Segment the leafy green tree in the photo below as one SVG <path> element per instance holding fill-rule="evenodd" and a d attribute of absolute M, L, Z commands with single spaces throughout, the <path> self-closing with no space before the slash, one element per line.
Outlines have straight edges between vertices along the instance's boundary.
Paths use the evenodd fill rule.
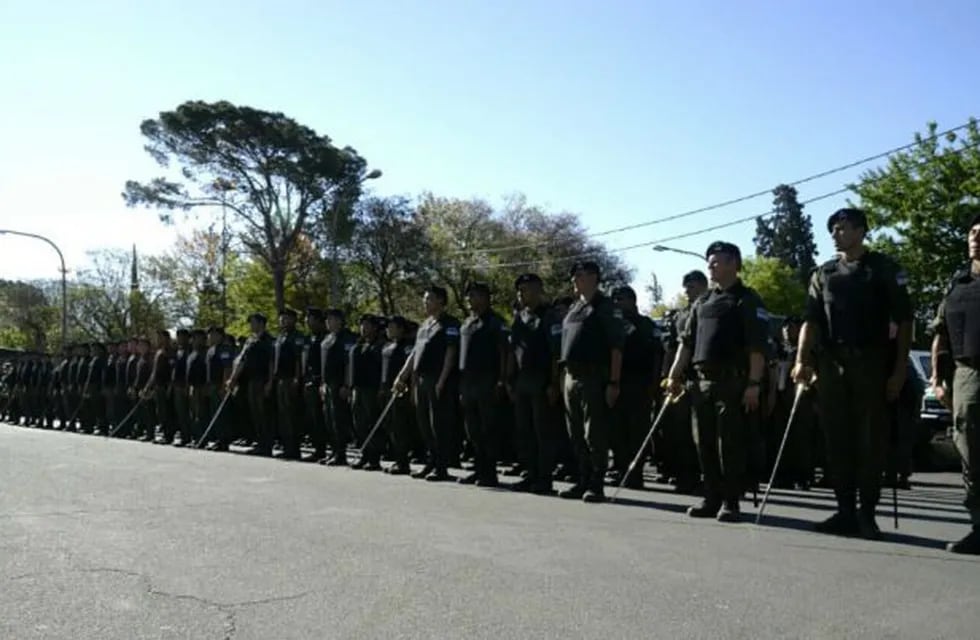
<path fill-rule="evenodd" d="M 754 257 L 743 260 L 741 278 L 746 285 L 756 290 L 762 298 L 768 311 L 773 314 L 782 315 L 801 315 L 805 306 L 806 286 L 798 280 L 792 268 L 778 259 L 766 257 Z"/>
<path fill-rule="evenodd" d="M 286 281 L 299 237 L 322 212 L 354 198 L 364 178 L 366 163 L 352 148 L 336 148 L 330 139 L 280 113 L 265 111 L 224 102 L 190 101 L 141 123 L 141 132 L 147 141 L 146 150 L 164 169 L 175 162 L 180 168 L 179 177 L 158 177 L 146 183 L 127 181 L 123 196 L 129 206 L 146 205 L 162 209 L 161 220 L 172 222 L 171 211 L 217 206 L 230 214 L 239 242 L 270 271 L 276 307 L 285 305 Z"/>
<path fill-rule="evenodd" d="M 779 185 L 773 191 L 773 213 L 756 219 L 756 234 L 754 239 L 757 255 L 765 257 L 778 259 L 789 265 L 799 282 L 806 284 L 815 265 L 815 258 L 817 251 L 810 217 L 803 213 L 803 205 L 798 202 L 797 191 L 793 186 Z"/>
<path fill-rule="evenodd" d="M 917 132 L 914 137 L 915 147 L 891 157 L 887 166 L 866 172 L 852 188 L 859 199 L 859 205 L 867 211 L 877 247 L 886 251 L 899 261 L 908 274 L 910 292 L 915 303 L 917 319 L 922 323 L 933 315 L 953 273 L 967 262 L 965 224 L 980 211 L 980 132 L 976 120 L 971 120 L 968 127 L 960 132 L 937 136 L 937 123 L 929 122 L 926 135 Z"/>
<path fill-rule="evenodd" d="M 47 347 L 49 337 L 55 328 L 56 322 L 60 320 L 60 307 L 51 304 L 50 300 L 41 287 L 33 283 L 0 280 L 0 327 L 3 331 L 3 346 L 14 347 L 42 351 Z"/>

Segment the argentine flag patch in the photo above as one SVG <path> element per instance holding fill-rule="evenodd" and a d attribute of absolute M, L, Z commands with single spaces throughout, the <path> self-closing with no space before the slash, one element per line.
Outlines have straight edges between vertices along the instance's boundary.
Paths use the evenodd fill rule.
<path fill-rule="evenodd" d="M 461 334 L 460 333 L 459 329 L 456 327 L 447 327 L 446 332 L 447 336 L 453 337 L 457 337 Z"/>
<path fill-rule="evenodd" d="M 769 321 L 770 317 L 766 309 L 761 307 L 758 307 L 756 313 L 758 321 L 759 320 L 767 322 Z"/>

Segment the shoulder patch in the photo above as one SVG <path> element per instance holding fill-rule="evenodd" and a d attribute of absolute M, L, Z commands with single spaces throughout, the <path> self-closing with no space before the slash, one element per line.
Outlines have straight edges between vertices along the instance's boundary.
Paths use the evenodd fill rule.
<path fill-rule="evenodd" d="M 756 316 L 758 320 L 769 322 L 770 318 L 768 311 L 762 307 L 758 307 L 756 311 Z"/>
<path fill-rule="evenodd" d="M 612 316 L 618 319 L 623 319 L 624 317 L 623 313 L 621 309 L 615 306 L 612 310 Z"/>
<path fill-rule="evenodd" d="M 896 282 L 898 286 L 903 287 L 908 285 L 908 277 L 907 273 L 903 270 L 899 270 L 896 275 Z"/>
<path fill-rule="evenodd" d="M 551 335 L 560 335 L 562 332 L 562 325 L 556 323 L 551 326 L 550 331 Z"/>
<path fill-rule="evenodd" d="M 461 334 L 460 333 L 459 327 L 455 326 L 450 326 L 446 328 L 446 336 L 457 337 Z"/>

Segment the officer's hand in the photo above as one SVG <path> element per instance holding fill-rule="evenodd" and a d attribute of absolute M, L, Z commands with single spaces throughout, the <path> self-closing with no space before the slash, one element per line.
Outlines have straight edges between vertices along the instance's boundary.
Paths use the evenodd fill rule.
<path fill-rule="evenodd" d="M 796 361 L 791 373 L 791 377 L 795 384 L 809 384 L 815 374 L 811 366 Z"/>
<path fill-rule="evenodd" d="M 350 389 L 345 386 L 340 389 L 339 393 L 340 397 L 344 399 L 344 400 L 348 400 L 350 396 Z"/>
<path fill-rule="evenodd" d="M 905 383 L 906 375 L 906 371 L 904 368 L 899 371 L 893 372 L 886 382 L 886 399 L 890 402 L 897 400 Z"/>
<path fill-rule="evenodd" d="M 673 378 L 667 378 L 662 384 L 670 397 L 674 398 L 678 397 L 683 393 L 684 387 L 683 383 L 679 379 Z"/>
<path fill-rule="evenodd" d="M 743 395 L 743 405 L 747 413 L 748 412 L 753 412 L 757 410 L 759 406 L 760 389 L 758 385 L 753 385 L 748 387 L 747 387 Z"/>
<path fill-rule="evenodd" d="M 407 386 L 404 381 L 400 378 L 395 380 L 392 388 L 392 392 L 397 395 L 401 395 L 407 390 Z"/>
<path fill-rule="evenodd" d="M 937 380 L 930 381 L 936 399 L 945 407 L 950 410 L 952 410 L 952 398 L 945 384 L 941 383 Z"/>
<path fill-rule="evenodd" d="M 618 385 L 610 384 L 606 386 L 605 396 L 606 402 L 608 407 L 612 408 L 616 403 L 618 399 L 620 393 L 620 389 Z"/>
<path fill-rule="evenodd" d="M 325 384 L 321 384 L 319 390 L 319 392 L 321 399 L 325 400 L 327 396 L 327 385 Z"/>

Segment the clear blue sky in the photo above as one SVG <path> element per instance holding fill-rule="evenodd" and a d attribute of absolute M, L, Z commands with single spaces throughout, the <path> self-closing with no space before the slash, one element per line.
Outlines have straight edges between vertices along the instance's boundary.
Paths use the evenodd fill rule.
<path fill-rule="evenodd" d="M 359 151 L 385 175 L 373 184 L 377 193 L 414 195 L 429 189 L 440 195 L 499 199 L 520 190 L 535 204 L 578 212 L 593 232 L 635 223 L 756 191 L 908 142 L 931 118 L 950 128 L 979 113 L 980 4 L 973 0 L 875 2 L 587 1 L 242 2 L 6 1 L 0 3 L 0 226 L 49 234 L 65 249 L 71 269 L 83 265 L 87 249 L 136 243 L 145 253 L 165 249 L 174 237 L 151 213 L 124 209 L 119 194 L 126 179 L 153 176 L 154 166 L 143 152 L 138 123 L 188 99 L 224 100 L 280 111 Z M 769 197 L 746 204 L 606 238 L 611 248 L 657 239 L 769 209 Z M 0 278 L 57 276 L 55 265 L 39 244 L 0 237 Z M 691 258 L 639 249 L 623 254 L 637 269 L 639 287 L 655 269 L 669 294 L 677 291 L 680 275 L 699 264 Z M 699 252 L 719 234 L 750 249 L 754 225 L 676 242 L 675 246 Z M 801 199 L 832 191 L 860 173 L 856 169 L 803 186 Z M 844 201 L 836 198 L 812 206 L 822 255 L 831 251 L 822 228 L 827 214 Z"/>

